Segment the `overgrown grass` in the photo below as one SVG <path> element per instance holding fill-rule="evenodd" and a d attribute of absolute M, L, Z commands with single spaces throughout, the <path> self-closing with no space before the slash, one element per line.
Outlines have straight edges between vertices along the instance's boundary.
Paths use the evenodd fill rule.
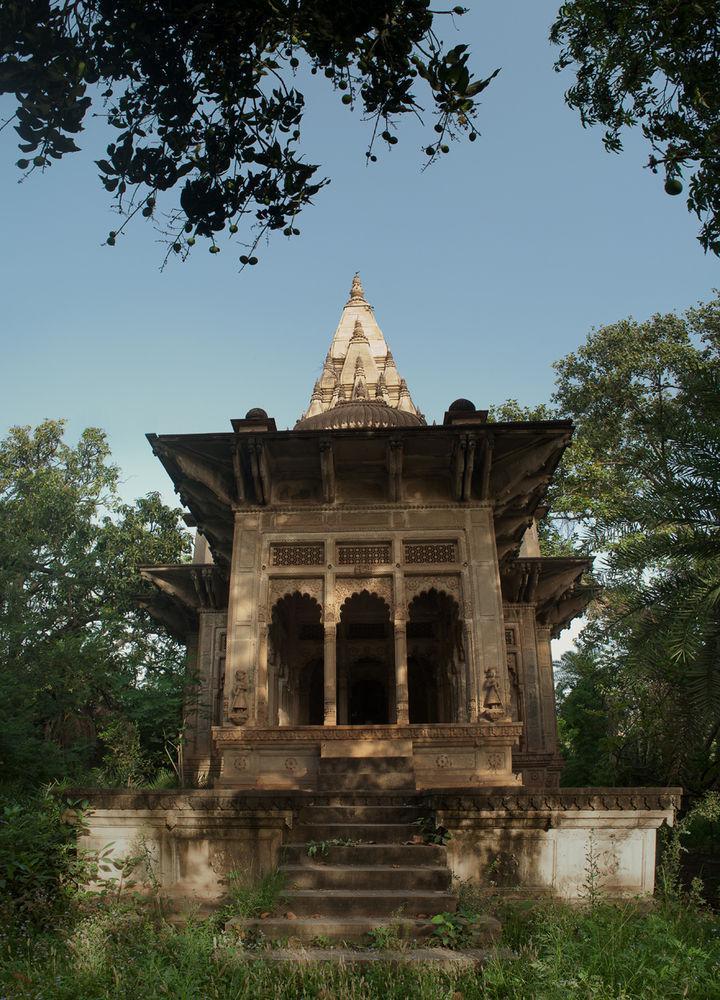
<path fill-rule="evenodd" d="M 243 874 L 239 872 L 232 872 L 226 877 L 226 881 L 229 901 L 222 911 L 222 916 L 225 920 L 230 916 L 235 916 L 251 918 L 258 917 L 264 913 L 272 913 L 277 903 L 279 894 L 284 886 L 284 877 L 281 872 L 274 870 L 261 875 L 259 879 L 253 882 L 247 882 Z"/>
<path fill-rule="evenodd" d="M 178 929 L 159 920 L 155 910 L 136 901 L 114 902 L 81 901 L 65 924 L 52 932 L 33 932 L 0 938 L 0 996 L 49 1000 L 143 1000 L 166 996 L 179 1000 L 253 998 L 347 1000 L 444 1000 L 482 998 L 562 1000 L 569 997 L 614 1000 L 685 998 L 709 1000 L 720 997 L 720 919 L 706 910 L 685 905 L 637 903 L 572 907 L 556 903 L 504 906 L 504 948 L 514 950 L 516 957 L 499 956 L 478 972 L 461 974 L 380 966 L 361 971 L 323 967 L 278 967 L 266 961 L 249 961 L 234 935 L 220 931 L 215 920 L 199 921 Z"/>

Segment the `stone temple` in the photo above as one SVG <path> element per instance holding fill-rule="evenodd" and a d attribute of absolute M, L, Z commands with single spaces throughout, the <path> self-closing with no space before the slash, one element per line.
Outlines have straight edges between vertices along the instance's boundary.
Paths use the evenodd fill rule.
<path fill-rule="evenodd" d="M 89 841 L 98 847 L 112 840 L 119 854 L 141 835 L 154 844 L 160 881 L 171 891 L 212 898 L 229 870 L 253 873 L 284 863 L 302 887 L 285 892 L 294 915 L 323 913 L 317 892 L 370 918 L 389 911 L 373 879 L 386 863 L 379 885 L 407 894 L 408 914 L 452 909 L 449 874 L 482 882 L 499 866 L 516 891 L 576 896 L 582 885 L 589 843 L 595 846 L 610 893 L 644 893 L 653 889 L 656 827 L 672 820 L 678 789 L 561 789 L 551 642 L 586 607 L 593 590 L 582 582 L 589 560 L 541 556 L 537 530 L 546 491 L 573 431 L 570 421 L 493 422 L 467 398 L 450 402 L 441 422 L 429 424 L 411 395 L 356 275 L 307 408 L 292 430 L 279 431 L 265 409 L 252 408 L 225 433 L 148 435 L 197 531 L 194 562 L 142 569 L 152 591 L 141 600 L 149 613 L 187 647 L 189 674 L 181 790 L 96 792 Z M 451 831 L 432 890 L 422 895 L 428 872 L 387 862 L 389 845 L 419 850 L 416 820 Z M 352 840 L 357 856 L 313 875 L 300 845 L 308 841 Z"/>

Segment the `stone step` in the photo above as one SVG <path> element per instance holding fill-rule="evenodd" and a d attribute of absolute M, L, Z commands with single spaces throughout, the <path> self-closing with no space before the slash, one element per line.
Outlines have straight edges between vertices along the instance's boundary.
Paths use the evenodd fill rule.
<path fill-rule="evenodd" d="M 420 819 L 424 812 L 417 806 L 354 805 L 350 803 L 340 805 L 316 806 L 305 806 L 301 808 L 299 814 L 300 822 L 309 823 L 413 823 Z"/>
<path fill-rule="evenodd" d="M 371 770 L 359 770 L 341 774 L 327 774 L 319 770 L 317 780 L 318 788 L 321 792 L 356 791 L 401 791 L 416 792 L 416 786 L 414 774 L 403 772 L 383 772 Z"/>
<path fill-rule="evenodd" d="M 428 966 L 449 971 L 465 971 L 479 968 L 493 957 L 494 952 L 477 949 L 470 949 L 463 951 L 453 951 L 441 948 L 419 948 L 404 950 L 374 950 L 370 949 L 356 950 L 340 948 L 311 948 L 254 950 L 242 954 L 248 961 L 260 961 L 280 964 L 330 964 L 342 967 L 364 967 L 380 964 L 396 966 Z"/>
<path fill-rule="evenodd" d="M 451 871 L 446 867 L 393 867 L 386 865 L 369 866 L 317 864 L 313 865 L 283 865 L 280 870 L 285 876 L 288 889 L 351 889 L 368 890 L 383 889 L 390 890 L 449 891 L 451 883 Z"/>
<path fill-rule="evenodd" d="M 429 890 L 405 890 L 401 891 L 360 889 L 345 890 L 331 889 L 314 890 L 308 889 L 286 889 L 281 892 L 279 898 L 279 908 L 286 913 L 290 912 L 297 916 L 326 916 L 338 914 L 344 916 L 384 916 L 395 915 L 404 916 L 433 915 L 439 912 L 454 912 L 457 907 L 457 899 L 452 893 Z"/>
<path fill-rule="evenodd" d="M 385 756 L 381 757 L 359 756 L 338 756 L 336 757 L 321 757 L 318 763 L 318 769 L 320 774 L 345 774 L 354 772 L 379 773 L 398 773 L 402 772 L 411 774 L 413 770 L 412 759 L 400 756 Z"/>
<path fill-rule="evenodd" d="M 301 842 L 318 841 L 328 841 L 336 839 L 347 839 L 357 842 L 386 843 L 403 844 L 418 834 L 418 828 L 413 824 L 344 823 L 299 823 L 293 830 L 293 840 Z"/>
<path fill-rule="evenodd" d="M 364 944 L 372 943 L 372 932 L 388 932 L 400 939 L 410 941 L 421 940 L 433 934 L 434 925 L 427 919 L 368 916 L 339 916 L 329 917 L 304 917 L 289 919 L 285 917 L 255 918 L 232 917 L 225 925 L 226 929 L 235 932 L 241 937 L 248 932 L 260 932 L 268 941 L 291 940 L 307 944 L 323 939 L 330 942 Z M 489 946 L 499 940 L 502 928 L 499 921 L 488 915 L 479 918 L 474 937 L 475 947 Z"/>
<path fill-rule="evenodd" d="M 326 854 L 318 854 L 311 858 L 307 855 L 307 844 L 303 843 L 284 844 L 281 856 L 285 863 L 294 865 L 313 864 L 319 861 L 337 865 L 349 865 L 354 864 L 362 866 L 383 864 L 390 865 L 396 864 L 414 867 L 446 865 L 447 849 L 440 845 L 412 845 L 385 843 L 369 844 L 361 844 L 349 847 L 329 846 Z"/>

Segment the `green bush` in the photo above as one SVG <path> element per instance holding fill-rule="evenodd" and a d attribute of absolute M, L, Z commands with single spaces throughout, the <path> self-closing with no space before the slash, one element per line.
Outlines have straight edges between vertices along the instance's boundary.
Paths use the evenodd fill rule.
<path fill-rule="evenodd" d="M 227 907 L 223 911 L 223 917 L 229 917 L 236 916 L 250 918 L 257 917 L 266 912 L 272 912 L 278 901 L 278 897 L 284 886 L 284 877 L 281 872 L 275 870 L 262 874 L 256 881 L 248 883 L 246 874 L 241 872 L 230 872 L 226 878 L 229 900 Z"/>
<path fill-rule="evenodd" d="M 78 887 L 88 877 L 88 871 L 76 848 L 76 823 L 81 820 L 82 812 L 78 803 L 70 803 L 46 791 L 20 799 L 0 794 L 0 921 L 47 925 L 75 893 Z"/>

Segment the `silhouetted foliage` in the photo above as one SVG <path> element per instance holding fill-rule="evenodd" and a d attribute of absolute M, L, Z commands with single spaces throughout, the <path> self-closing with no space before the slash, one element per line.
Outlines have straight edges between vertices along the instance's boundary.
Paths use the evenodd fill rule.
<path fill-rule="evenodd" d="M 389 147 L 397 144 L 396 128 L 403 115 L 421 113 L 424 88 L 434 129 L 423 156 L 428 162 L 449 151 L 448 142 L 464 132 L 474 141 L 477 98 L 493 78 L 474 79 L 468 67 L 469 51 L 465 43 L 446 49 L 436 35 L 429 0 L 375 0 L 358 4 L 347 0 L 277 3 L 267 0 L 228 4 L 214 0 L 152 4 L 85 0 L 72 3 L 32 0 L 23 3 L 0 1 L 0 92 L 17 95 L 16 128 L 21 140 L 21 171 L 45 170 L 56 160 L 79 149 L 75 139 L 91 111 L 105 119 L 115 133 L 98 163 L 101 179 L 125 222 L 106 239 L 111 246 L 135 212 L 155 220 L 171 253 L 187 256 L 197 237 L 208 238 L 211 252 L 219 252 L 216 236 L 227 227 L 231 235 L 256 223 L 241 264 L 254 264 L 257 241 L 268 231 L 282 230 L 286 236 L 298 235 L 297 216 L 327 182 L 298 152 L 306 98 L 296 85 L 298 69 L 325 76 L 343 104 L 362 110 L 372 123 L 367 158 L 376 161 L 376 139 Z M 458 5 L 441 13 L 459 17 L 466 11 Z M 165 197 L 175 189 L 180 204 Z"/>
<path fill-rule="evenodd" d="M 574 0 L 562 4 L 551 30 L 550 40 L 563 47 L 555 69 L 573 68 L 576 82 L 565 92 L 568 105 L 579 111 L 583 126 L 599 124 L 605 127 L 604 144 L 608 151 L 621 152 L 623 129 L 639 125 L 652 150 L 647 165 L 654 172 L 662 171 L 667 194 L 681 194 L 683 172 L 690 174 L 687 206 L 702 222 L 699 239 L 704 248 L 720 255 L 720 3 L 716 0 L 688 3 L 651 0 L 629 3 L 624 0 Z"/>

